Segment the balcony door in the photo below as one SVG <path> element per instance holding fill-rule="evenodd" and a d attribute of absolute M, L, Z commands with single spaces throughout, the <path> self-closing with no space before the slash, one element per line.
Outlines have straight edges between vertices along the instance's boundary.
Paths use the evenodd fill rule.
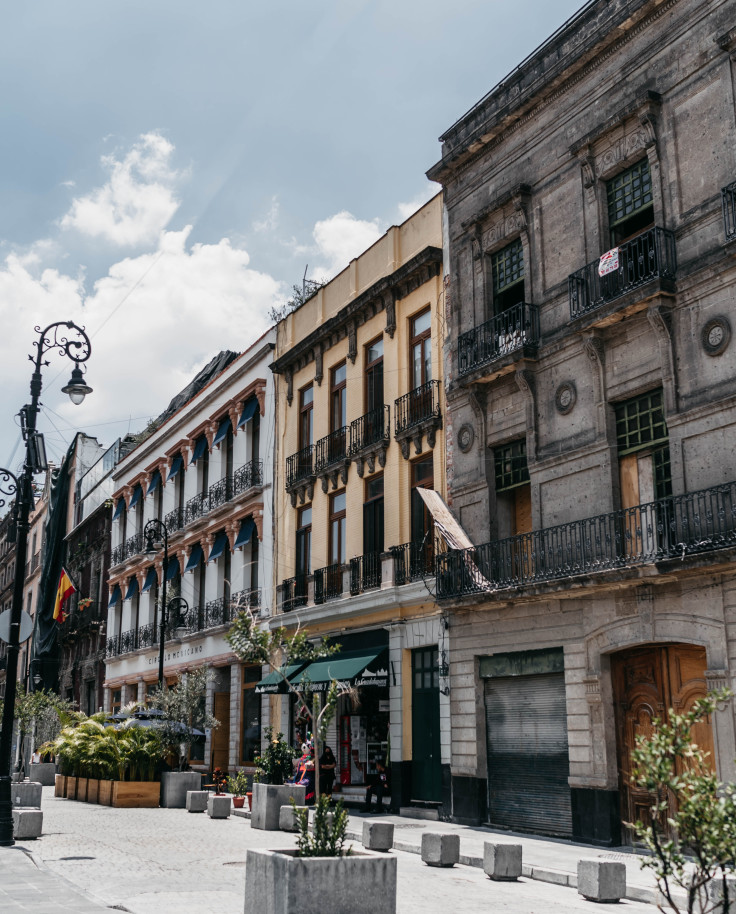
<path fill-rule="evenodd" d="M 433 519 L 424 501 L 416 490 L 419 487 L 432 490 L 434 487 L 433 474 L 433 455 L 412 462 L 411 469 L 411 577 L 421 576 L 433 573 L 434 565 L 434 550 Z"/>
<path fill-rule="evenodd" d="M 383 410 L 384 402 L 383 361 L 384 349 L 382 336 L 368 345 L 365 350 L 365 394 L 366 416 L 364 432 L 365 436 L 364 443 L 371 443 L 383 437 Z"/>
<path fill-rule="evenodd" d="M 382 474 L 367 480 L 365 484 L 365 498 L 363 509 L 363 586 L 369 586 L 370 581 L 380 581 L 380 557 L 384 549 L 384 479 Z"/>
<path fill-rule="evenodd" d="M 296 533 L 296 561 L 295 574 L 296 578 L 295 597 L 307 595 L 307 577 L 310 573 L 312 521 L 312 508 L 309 506 L 298 510 L 298 525 Z"/>

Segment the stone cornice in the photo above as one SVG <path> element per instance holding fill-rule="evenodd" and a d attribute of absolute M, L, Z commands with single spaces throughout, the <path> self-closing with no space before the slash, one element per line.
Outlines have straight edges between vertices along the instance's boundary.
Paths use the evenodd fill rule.
<path fill-rule="evenodd" d="M 270 367 L 275 374 L 291 374 L 319 358 L 324 351 L 350 335 L 352 348 L 356 328 L 382 310 L 387 310 L 387 331 L 392 337 L 395 326 L 395 301 L 405 297 L 421 285 L 440 274 L 443 260 L 442 249 L 432 246 L 428 246 L 393 273 L 379 280 L 274 361 Z"/>

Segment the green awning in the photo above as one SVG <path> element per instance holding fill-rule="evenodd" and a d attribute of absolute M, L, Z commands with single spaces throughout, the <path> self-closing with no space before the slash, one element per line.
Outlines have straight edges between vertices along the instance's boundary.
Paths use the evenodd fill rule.
<path fill-rule="evenodd" d="M 341 683 L 360 688 L 373 688 L 388 687 L 388 650 L 384 647 L 358 651 L 342 652 L 310 664 L 295 681 L 296 689 L 311 692 L 327 691 L 329 684 L 333 679 Z"/>
<path fill-rule="evenodd" d="M 284 680 L 284 675 L 289 681 L 300 672 L 306 665 L 303 661 L 286 667 L 283 671 L 283 675 L 277 671 L 272 671 L 262 680 L 255 685 L 255 692 L 258 694 L 284 694 L 288 692 L 288 688 L 287 684 Z"/>

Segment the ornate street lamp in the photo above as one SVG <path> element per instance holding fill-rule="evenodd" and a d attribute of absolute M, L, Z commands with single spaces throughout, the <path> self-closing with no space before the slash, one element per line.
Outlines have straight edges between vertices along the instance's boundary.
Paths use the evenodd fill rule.
<path fill-rule="evenodd" d="M 148 556 L 154 555 L 163 544 L 163 563 L 161 607 L 158 682 L 160 690 L 164 688 L 164 658 L 165 632 L 168 608 L 166 598 L 168 570 L 168 529 L 164 522 L 156 518 L 152 518 L 146 524 L 143 532 L 145 540 L 145 551 Z"/>
<path fill-rule="evenodd" d="M 40 335 L 34 342 L 36 353 L 28 358 L 35 364 L 30 384 L 31 402 L 20 409 L 21 427 L 26 447 L 23 472 L 16 488 L 15 518 L 17 537 L 15 574 L 10 621 L 10 635 L 7 653 L 5 701 L 0 739 L 0 846 L 14 845 L 11 793 L 11 757 L 23 597 L 23 590 L 29 516 L 34 503 L 32 484 L 34 474 L 47 469 L 43 436 L 35 430 L 42 384 L 41 367 L 50 365 L 43 357 L 54 350 L 76 363 L 70 381 L 63 389 L 75 404 L 79 404 L 92 389 L 85 383 L 81 366 L 90 357 L 91 345 L 85 330 L 71 321 L 50 323 L 43 331 L 38 326 L 33 329 Z M 7 471 L 0 471 L 0 481 L 8 476 Z"/>

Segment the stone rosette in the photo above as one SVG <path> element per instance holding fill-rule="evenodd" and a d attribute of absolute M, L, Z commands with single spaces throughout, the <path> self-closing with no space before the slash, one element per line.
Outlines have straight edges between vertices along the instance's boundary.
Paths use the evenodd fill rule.
<path fill-rule="evenodd" d="M 719 356 L 724 352 L 730 343 L 731 333 L 730 321 L 724 316 L 717 316 L 707 321 L 703 326 L 701 334 L 701 341 L 704 351 L 711 356 Z"/>

